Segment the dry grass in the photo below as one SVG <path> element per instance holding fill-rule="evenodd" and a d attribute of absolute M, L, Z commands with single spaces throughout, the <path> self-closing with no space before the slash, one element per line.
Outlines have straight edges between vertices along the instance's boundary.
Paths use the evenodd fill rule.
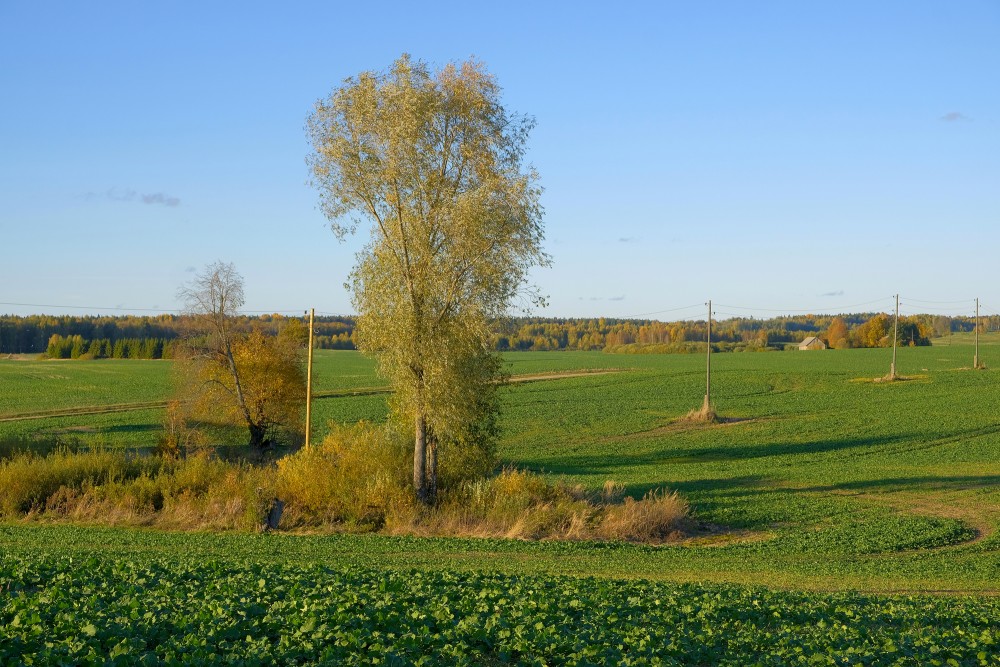
<path fill-rule="evenodd" d="M 723 421 L 721 417 L 717 414 L 715 410 L 706 397 L 706 399 L 700 409 L 692 410 L 679 420 L 682 423 L 706 423 L 710 424 L 719 423 Z"/>
<path fill-rule="evenodd" d="M 111 451 L 92 451 L 74 452 L 63 450 L 45 456 L 19 455 L 0 464 L 0 516 L 11 518 L 41 518 L 126 525 L 153 525 L 171 528 L 196 529 L 250 529 L 257 526 L 273 497 L 273 483 L 264 470 L 241 464 L 233 464 L 214 459 L 205 454 L 174 461 L 157 457 L 139 457 Z"/>
<path fill-rule="evenodd" d="M 921 380 L 927 381 L 929 375 L 913 375 L 907 376 L 905 375 L 888 373 L 884 376 L 870 380 L 874 383 L 884 383 L 903 382 Z"/>
<path fill-rule="evenodd" d="M 593 495 L 578 485 L 554 484 L 535 474 L 514 470 L 506 470 L 495 477 L 467 483 L 447 494 L 433 510 L 415 515 L 409 523 L 389 523 L 386 532 L 432 536 L 494 537 L 531 540 L 545 539 L 568 540 L 623 540 L 654 543 L 680 538 L 691 528 L 687 504 L 674 493 L 652 491 L 640 501 L 627 497 L 620 501 L 625 487 L 612 481 L 607 481 L 601 491 Z"/>
<path fill-rule="evenodd" d="M 362 426 L 338 429 L 317 446 L 286 457 L 269 466 L 227 462 L 204 453 L 181 458 L 132 456 L 116 451 L 59 451 L 45 456 L 19 455 L 0 463 L 0 517 L 148 526 L 187 530 L 255 530 L 261 527 L 274 499 L 279 498 L 286 504 L 280 527 L 284 529 L 332 531 L 378 531 L 389 534 L 579 540 L 593 539 L 659 542 L 680 538 L 690 527 L 687 504 L 674 493 L 652 491 L 639 501 L 624 495 L 625 487 L 610 480 L 595 492 L 523 471 L 505 470 L 496 476 L 462 481 L 440 491 L 437 505 L 428 508 L 416 502 L 407 481 L 407 452 L 378 429 Z"/>
<path fill-rule="evenodd" d="M 605 538 L 644 542 L 657 542 L 683 538 L 688 525 L 689 505 L 675 492 L 668 493 L 661 490 L 655 490 L 647 493 L 640 502 L 626 497 L 623 504 L 607 506 L 598 531 L 598 535 Z"/>

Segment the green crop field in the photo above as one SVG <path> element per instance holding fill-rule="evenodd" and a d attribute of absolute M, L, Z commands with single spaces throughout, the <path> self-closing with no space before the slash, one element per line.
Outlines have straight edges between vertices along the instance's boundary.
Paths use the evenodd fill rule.
<path fill-rule="evenodd" d="M 442 541 L 387 540 L 398 556 L 409 552 L 418 562 L 444 556 L 433 570 L 410 570 L 404 558 L 380 561 L 385 540 L 267 536 L 177 535 L 132 531 L 39 528 L 33 531 L 0 528 L 7 551 L 0 556 L 0 664 L 391 664 L 748 665 L 809 664 L 854 665 L 998 665 L 1000 599 L 800 593 L 749 586 L 682 584 L 505 573 L 485 562 L 474 566 L 454 559 L 456 548 L 477 549 L 464 540 L 439 551 Z M 550 559 L 587 548 L 552 549 Z M 507 561 L 517 560 L 522 544 L 504 553 Z"/>
<path fill-rule="evenodd" d="M 455 663 L 690 664 L 1000 664 L 1000 381 L 995 370 L 973 371 L 971 341 L 955 336 L 942 346 L 899 349 L 898 368 L 906 382 L 874 383 L 889 370 L 889 349 L 714 355 L 712 397 L 724 422 L 710 425 L 679 422 L 704 396 L 704 358 L 697 355 L 610 355 L 593 352 L 508 354 L 511 374 L 538 378 L 503 389 L 503 462 L 598 489 L 608 479 L 624 484 L 632 496 L 662 486 L 682 492 L 704 532 L 684 544 L 665 546 L 368 536 L 218 535 L 18 524 L 0 529 L 0 658 L 36 652 L 49 662 L 85 664 L 116 652 L 150 660 L 302 662 L 305 654 L 358 663 L 385 655 L 404 664 L 443 655 Z M 0 415 L 92 405 L 164 400 L 169 388 L 169 362 L 41 362 L 0 362 Z M 322 352 L 317 358 L 316 422 L 385 419 L 385 395 L 369 361 L 353 352 Z M 0 421 L 0 438 L 58 432 L 138 447 L 155 442 L 161 410 L 143 407 L 134 411 Z M 988 340 L 981 353 L 990 366 L 996 347 Z M 99 610 L 87 626 L 82 608 Z M 115 635 L 106 627 L 135 629 Z M 560 377 L 579 370 L 604 372 Z"/>

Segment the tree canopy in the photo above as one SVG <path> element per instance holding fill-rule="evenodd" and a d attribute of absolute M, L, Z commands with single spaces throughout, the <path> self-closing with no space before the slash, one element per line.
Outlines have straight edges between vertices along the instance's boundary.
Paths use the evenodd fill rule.
<path fill-rule="evenodd" d="M 232 264 L 218 262 L 209 265 L 178 291 L 193 322 L 192 332 L 180 354 L 181 383 L 180 394 L 192 417 L 199 420 L 244 425 L 247 429 L 251 449 L 258 452 L 271 445 L 276 431 L 297 432 L 301 427 L 300 417 L 305 397 L 305 371 L 302 361 L 303 329 L 297 320 L 291 320 L 274 336 L 267 336 L 260 330 L 243 328 L 237 314 L 244 301 L 243 279 Z"/>
<path fill-rule="evenodd" d="M 343 82 L 328 98 L 318 103 L 307 124 L 314 151 L 309 160 L 322 207 L 339 239 L 353 232 L 362 219 L 371 224 L 371 236 L 350 276 L 360 349 L 378 357 L 380 371 L 394 385 L 393 413 L 408 421 L 414 433 L 414 485 L 418 498 L 430 500 L 437 480 L 437 443 L 480 443 L 490 439 L 480 429 L 496 410 L 493 395 L 501 366 L 491 347 L 489 323 L 505 315 L 524 287 L 530 267 L 549 263 L 542 249 L 543 231 L 537 172 L 524 164 L 526 142 L 534 120 L 509 113 L 500 102 L 500 86 L 480 62 L 470 61 L 435 69 L 404 54 L 386 72 L 364 72 Z"/>

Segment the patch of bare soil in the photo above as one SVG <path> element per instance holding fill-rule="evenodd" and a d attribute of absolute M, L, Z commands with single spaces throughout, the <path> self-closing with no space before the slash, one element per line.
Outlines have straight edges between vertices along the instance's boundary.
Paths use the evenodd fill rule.
<path fill-rule="evenodd" d="M 760 531 L 738 530 L 731 529 L 721 526 L 708 525 L 701 528 L 701 530 L 690 536 L 675 543 L 683 546 L 696 547 L 720 547 L 738 544 L 764 542 L 775 538 L 777 533 L 770 531 Z"/>
<path fill-rule="evenodd" d="M 880 384 L 904 382 L 916 381 L 925 382 L 930 382 L 930 376 L 925 374 L 911 375 L 906 376 L 898 374 L 894 376 L 888 374 L 884 376 L 876 378 L 852 378 L 848 382 L 857 383 L 867 383 Z"/>

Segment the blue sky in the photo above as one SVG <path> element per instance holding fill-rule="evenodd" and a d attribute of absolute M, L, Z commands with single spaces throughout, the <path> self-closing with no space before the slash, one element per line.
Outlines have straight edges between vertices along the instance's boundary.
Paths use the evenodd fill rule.
<path fill-rule="evenodd" d="M 198 269 L 215 260 L 233 261 L 246 279 L 247 310 L 352 312 L 343 283 L 366 233 L 340 244 L 329 230 L 308 182 L 304 121 L 316 101 L 359 70 L 385 68 L 404 51 L 435 64 L 476 56 L 500 79 L 507 108 L 536 117 L 529 158 L 541 173 L 551 267 L 533 274 L 551 304 L 534 315 L 698 317 L 710 297 L 719 315 L 887 309 L 898 291 L 908 312 L 968 313 L 977 295 L 990 313 L 1000 311 L 1000 85 L 1000 4 L 993 0 L 959 2 L 813 2 L 503 3 L 251 3 L 54 3 L 1 0 L 0 22 L 0 313 L 95 312 L 92 307 L 176 310 L 176 289 Z"/>

